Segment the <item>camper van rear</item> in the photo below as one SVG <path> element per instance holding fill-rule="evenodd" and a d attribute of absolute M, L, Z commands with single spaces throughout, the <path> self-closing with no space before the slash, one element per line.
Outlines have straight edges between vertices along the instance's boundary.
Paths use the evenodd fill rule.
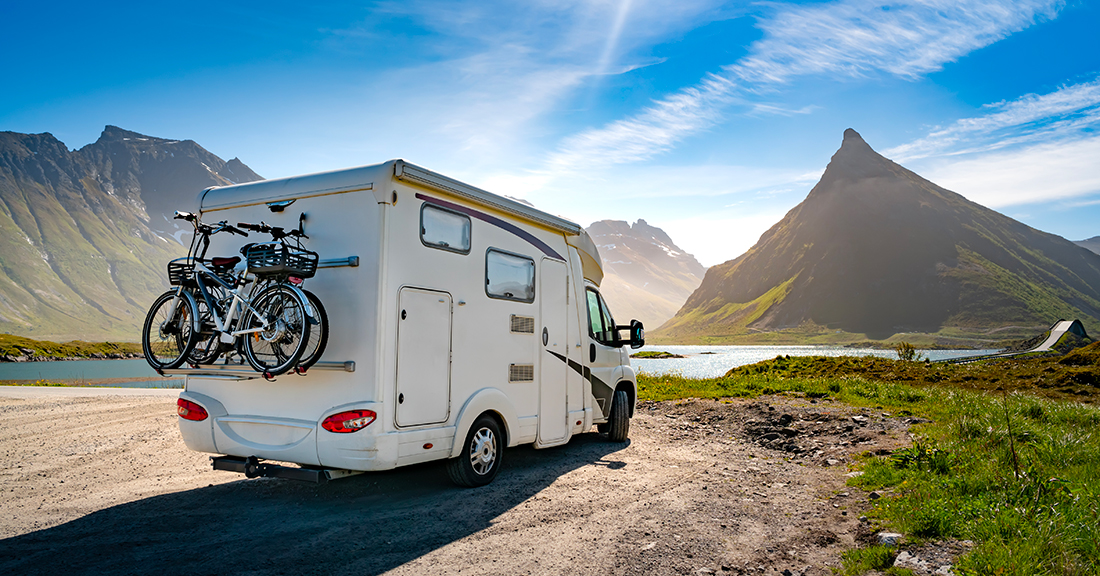
<path fill-rule="evenodd" d="M 597 425 L 616 441 L 626 440 L 636 397 L 636 380 L 623 345 L 641 346 L 644 334 L 637 322 L 625 340 L 598 291 L 603 272 L 598 251 L 586 233 L 574 223 L 399 160 L 377 165 L 205 190 L 200 198 L 201 218 L 294 227 L 303 214 L 307 247 L 321 255 L 317 275 L 304 283 L 328 309 L 329 339 L 322 360 L 304 374 L 286 374 L 269 381 L 235 364 L 188 368 L 182 399 L 206 410 L 205 420 L 179 419 L 180 429 L 189 448 L 221 455 L 214 467 L 247 473 L 323 480 L 355 471 L 381 470 L 445 458 L 453 480 L 464 485 L 488 484 L 500 469 L 504 447 L 532 443 L 538 448 L 559 445 Z M 240 247 L 228 238 L 215 238 L 210 255 L 232 255 Z M 263 461 L 303 464 L 306 470 Z"/>

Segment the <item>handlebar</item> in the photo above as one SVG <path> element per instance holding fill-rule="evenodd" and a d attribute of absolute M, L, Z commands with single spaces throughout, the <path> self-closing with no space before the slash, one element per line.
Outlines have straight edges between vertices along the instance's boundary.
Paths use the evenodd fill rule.
<path fill-rule="evenodd" d="M 299 229 L 294 229 L 287 231 L 281 227 L 272 227 L 261 221 L 259 225 L 240 222 L 237 226 L 244 229 L 260 233 L 266 233 L 271 234 L 274 240 L 281 240 L 288 237 L 295 238 L 309 238 Z"/>

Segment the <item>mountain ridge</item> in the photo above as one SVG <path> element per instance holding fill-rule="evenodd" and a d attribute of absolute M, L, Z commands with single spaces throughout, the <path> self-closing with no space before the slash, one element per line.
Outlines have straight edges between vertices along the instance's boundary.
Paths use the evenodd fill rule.
<path fill-rule="evenodd" d="M 840 331 L 881 341 L 899 332 L 936 333 L 946 328 L 975 332 L 1012 324 L 1043 326 L 1060 317 L 1096 321 L 1100 316 L 1100 257 L 1062 238 L 1032 228 L 934 184 L 876 153 L 855 130 L 849 128 L 817 185 L 745 254 L 709 269 L 704 280 L 673 319 L 661 327 L 656 336 L 663 339 L 718 338 L 782 330 Z"/>
<path fill-rule="evenodd" d="M 108 125 L 96 142 L 72 151 L 50 133 L 30 134 L 0 131 L 0 331 L 46 340 L 88 339 L 135 340 L 148 303 L 166 287 L 164 263 L 186 251 L 177 241 L 182 230 L 167 217 L 173 209 L 194 209 L 198 193 L 206 187 L 262 179 L 239 161 L 226 163 L 191 140 L 174 140 L 152 137 Z"/>
<path fill-rule="evenodd" d="M 629 222 L 617 220 L 603 220 L 595 222 L 586 228 L 599 248 L 604 268 L 604 278 L 601 284 L 601 292 L 607 301 L 617 323 L 625 324 L 632 319 L 638 319 L 647 327 L 657 327 L 673 316 L 702 280 L 705 269 L 693 256 L 679 248 L 663 230 L 639 219 L 632 226 Z"/>

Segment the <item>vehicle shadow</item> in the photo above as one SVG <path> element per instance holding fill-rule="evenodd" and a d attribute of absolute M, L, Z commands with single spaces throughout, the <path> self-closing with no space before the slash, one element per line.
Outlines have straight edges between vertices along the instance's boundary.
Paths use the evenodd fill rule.
<path fill-rule="evenodd" d="M 630 444 L 608 442 L 603 435 L 582 433 L 565 446 L 541 450 L 525 446 L 505 450 L 502 470 L 493 483 L 478 489 L 461 489 L 450 483 L 442 461 L 347 478 L 321 486 L 280 479 L 245 480 L 152 497 L 104 509 L 59 526 L 0 540 L 0 574 L 60 573 L 73 574 L 294 574 L 313 573 L 380 574 L 488 527 L 496 517 L 527 500 L 567 472 L 590 465 L 619 469 L 627 465 L 611 456 Z"/>

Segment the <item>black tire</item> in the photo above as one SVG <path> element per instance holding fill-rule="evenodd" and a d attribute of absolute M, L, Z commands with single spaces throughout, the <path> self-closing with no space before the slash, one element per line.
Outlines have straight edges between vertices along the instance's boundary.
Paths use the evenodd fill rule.
<path fill-rule="evenodd" d="M 180 298 L 173 313 L 173 303 L 177 297 L 177 290 L 173 289 L 166 292 L 156 299 L 147 314 L 142 333 L 142 348 L 147 362 L 157 371 L 177 368 L 185 361 L 195 343 L 197 308 L 194 300 L 189 292 L 183 291 L 178 294 Z"/>
<path fill-rule="evenodd" d="M 195 339 L 195 344 L 187 356 L 187 363 L 198 365 L 211 364 L 217 360 L 221 353 L 220 334 L 216 328 L 212 312 L 207 305 L 206 300 L 200 296 L 195 299 L 196 304 L 199 329 Z"/>
<path fill-rule="evenodd" d="M 245 357 L 253 369 L 268 376 L 276 376 L 284 373 L 297 364 L 309 339 L 310 324 L 305 313 L 305 299 L 299 292 L 283 285 L 273 285 L 259 293 L 252 302 L 252 308 L 247 310 L 238 326 L 239 330 L 253 330 L 264 327 L 266 319 L 267 327 L 259 331 L 243 334 Z"/>
<path fill-rule="evenodd" d="M 629 396 L 625 390 L 617 390 L 613 397 L 613 401 L 608 421 L 608 429 L 607 433 L 609 441 L 618 442 L 624 442 L 628 439 L 630 420 L 630 415 Z"/>
<path fill-rule="evenodd" d="M 452 482 L 465 487 L 477 487 L 489 484 L 498 473 L 501 465 L 504 439 L 500 431 L 499 425 L 495 419 L 489 416 L 481 416 L 473 425 L 467 435 L 460 455 L 448 461 L 448 472 Z"/>
<path fill-rule="evenodd" d="M 319 322 L 311 327 L 309 339 L 298 364 L 302 369 L 307 369 L 313 366 L 322 356 L 326 348 L 329 333 L 327 313 L 318 297 L 308 290 L 302 290 L 309 300 L 310 306 L 315 310 L 315 319 Z"/>

